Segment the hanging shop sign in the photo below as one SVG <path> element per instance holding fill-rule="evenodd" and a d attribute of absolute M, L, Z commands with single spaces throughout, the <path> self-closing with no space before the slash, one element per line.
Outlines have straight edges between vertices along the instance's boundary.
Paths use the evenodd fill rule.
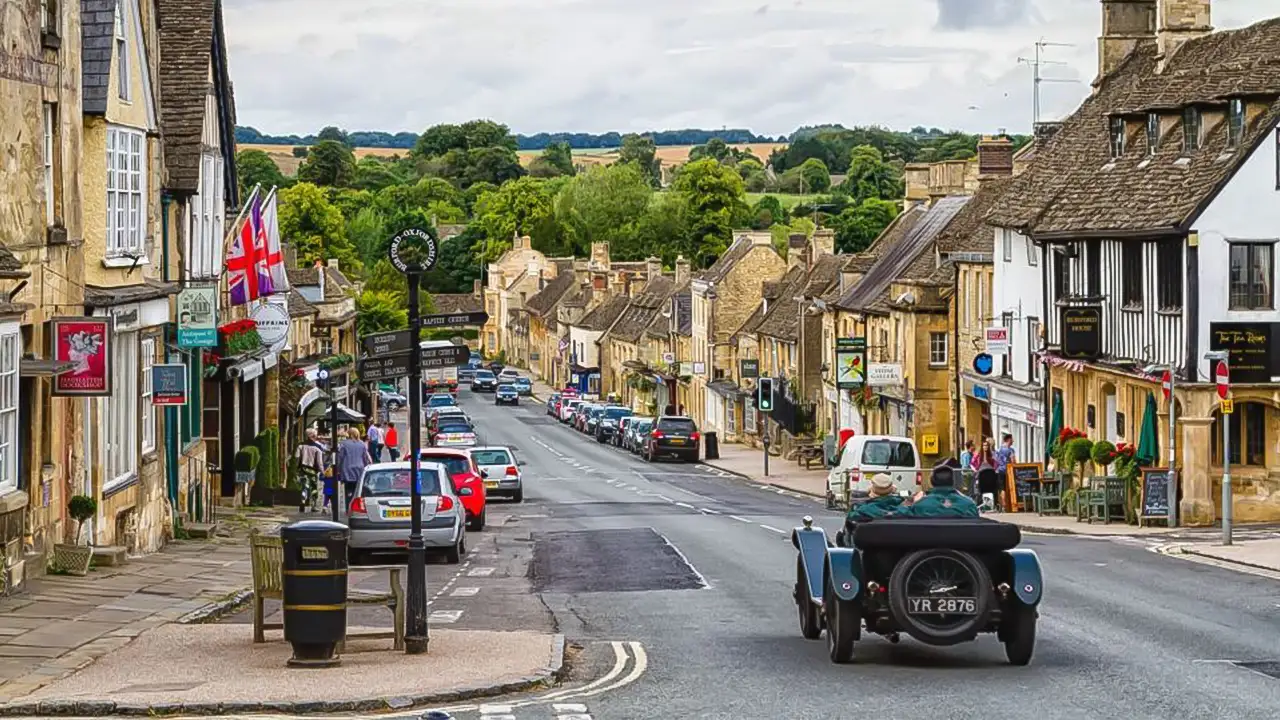
<path fill-rule="evenodd" d="M 835 351 L 837 372 L 836 383 L 838 389 L 859 389 L 867 383 L 867 347 L 865 338 L 837 338 Z"/>
<path fill-rule="evenodd" d="M 58 396 L 110 396 L 112 392 L 112 357 L 114 353 L 114 328 L 113 319 L 108 317 L 71 317 L 52 319 L 52 329 L 55 361 L 74 363 L 71 369 L 55 377 L 52 394 Z"/>
<path fill-rule="evenodd" d="M 177 296 L 177 341 L 180 348 L 212 348 L 218 345 L 217 322 L 217 288 L 213 286 L 193 286 L 184 288 Z"/>
<path fill-rule="evenodd" d="M 152 404 L 160 406 L 179 406 L 186 405 L 188 401 L 187 396 L 188 385 L 187 372 L 187 365 L 180 364 L 160 364 L 152 366 Z"/>

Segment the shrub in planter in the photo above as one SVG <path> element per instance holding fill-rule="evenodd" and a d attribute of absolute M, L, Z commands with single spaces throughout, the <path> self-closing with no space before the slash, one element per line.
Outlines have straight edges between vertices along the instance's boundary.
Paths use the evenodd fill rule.
<path fill-rule="evenodd" d="M 278 445 L 279 437 L 277 428 L 267 428 L 255 438 L 255 445 L 259 456 L 255 478 L 264 488 L 273 489 L 281 487 L 279 453 Z"/>
<path fill-rule="evenodd" d="M 1091 449 L 1090 457 L 1095 466 L 1102 467 L 1105 474 L 1108 467 L 1117 460 L 1116 446 L 1110 442 L 1105 440 L 1101 440 L 1094 443 Z"/>
<path fill-rule="evenodd" d="M 259 462 L 260 456 L 256 447 L 250 445 L 242 448 L 236 453 L 234 461 L 235 462 L 236 480 L 237 484 L 244 484 L 251 483 L 255 477 L 255 472 Z"/>
<path fill-rule="evenodd" d="M 92 561 L 93 548 L 89 545 L 80 545 L 80 538 L 84 525 L 97 512 L 97 503 L 92 497 L 77 495 L 70 498 L 68 505 L 68 513 L 76 522 L 74 542 L 70 544 L 55 544 L 52 564 L 56 570 L 70 574 L 82 576 L 87 574 Z"/>
<path fill-rule="evenodd" d="M 1092 458 L 1093 441 L 1082 436 L 1069 441 L 1064 448 L 1062 459 L 1065 467 L 1079 467 L 1079 477 L 1082 481 L 1086 474 L 1085 466 Z"/>

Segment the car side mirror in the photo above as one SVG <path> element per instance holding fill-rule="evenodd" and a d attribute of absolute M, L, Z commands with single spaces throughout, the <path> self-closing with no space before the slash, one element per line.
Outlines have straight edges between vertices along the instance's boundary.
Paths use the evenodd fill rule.
<path fill-rule="evenodd" d="M 459 496 L 471 496 L 474 492 L 469 488 L 463 488 L 458 491 Z"/>
<path fill-rule="evenodd" d="M 523 460 L 517 460 L 517 463 L 516 461 L 517 466 L 523 467 L 527 465 L 527 462 Z"/>
<path fill-rule="evenodd" d="M 483 478 L 488 478 L 488 474 L 487 470 L 480 470 L 479 475 Z"/>

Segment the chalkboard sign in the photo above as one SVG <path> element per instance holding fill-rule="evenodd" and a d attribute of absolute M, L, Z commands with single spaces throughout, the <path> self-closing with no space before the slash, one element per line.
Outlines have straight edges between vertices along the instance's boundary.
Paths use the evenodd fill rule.
<path fill-rule="evenodd" d="M 1019 499 L 1039 490 L 1039 480 L 1044 474 L 1043 464 L 1039 463 L 1011 463 L 1007 466 L 1006 503 L 1008 512 L 1020 512 Z"/>
<path fill-rule="evenodd" d="M 1171 488 L 1168 468 L 1151 468 L 1142 470 L 1141 493 L 1141 516 L 1145 518 L 1167 518 L 1169 513 Z"/>

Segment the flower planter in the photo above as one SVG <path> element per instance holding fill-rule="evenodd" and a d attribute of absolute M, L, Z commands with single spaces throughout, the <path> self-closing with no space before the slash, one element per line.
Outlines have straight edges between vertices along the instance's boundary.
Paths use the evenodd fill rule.
<path fill-rule="evenodd" d="M 72 575 L 83 576 L 87 575 L 93 558 L 93 546 L 83 545 L 55 544 L 52 563 L 56 569 Z"/>
<path fill-rule="evenodd" d="M 252 483 L 255 479 L 256 471 L 252 470 L 248 471 L 235 471 L 235 481 L 237 484 L 244 485 Z"/>

